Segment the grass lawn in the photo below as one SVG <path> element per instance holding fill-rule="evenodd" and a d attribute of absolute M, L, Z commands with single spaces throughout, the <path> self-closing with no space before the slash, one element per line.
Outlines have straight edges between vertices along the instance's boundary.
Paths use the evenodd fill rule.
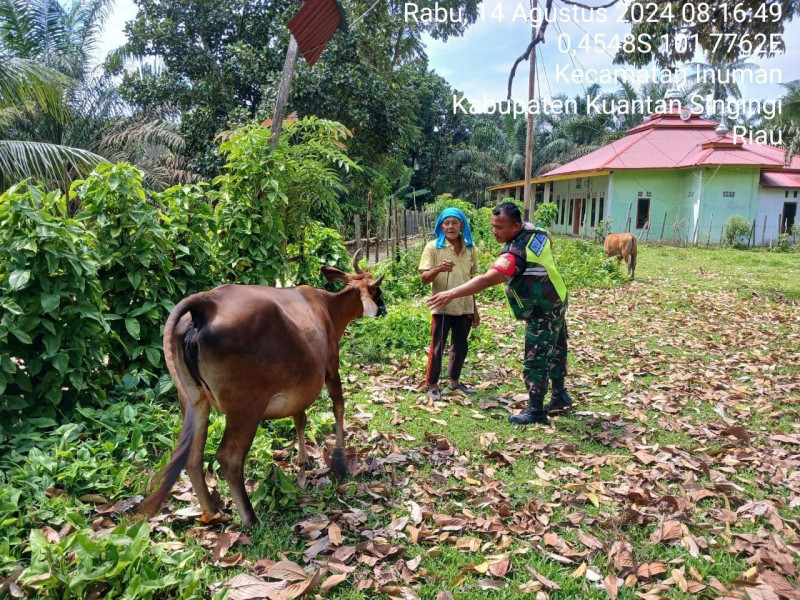
<path fill-rule="evenodd" d="M 524 405 L 521 376 L 522 330 L 496 291 L 479 298 L 484 324 L 474 332 L 463 380 L 481 389 L 475 398 L 450 393 L 434 405 L 417 388 L 425 374 L 428 314 L 420 298 L 393 302 L 387 319 L 351 324 L 342 351 L 351 479 L 331 483 L 325 468 L 325 449 L 333 446 L 326 400 L 319 402 L 313 420 L 315 470 L 302 473 L 292 464 L 291 428 L 284 423 L 267 424 L 268 438 L 287 440 L 277 452 L 259 436 L 245 470 L 259 488 L 253 495 L 262 524 L 243 536 L 231 504 L 232 523 L 198 522 L 188 483 L 176 488 L 168 509 L 141 532 L 123 509 L 102 513 L 78 493 L 103 493 L 111 500 L 141 492 L 156 460 L 148 443 L 122 459 L 133 465 L 122 481 L 123 492 L 93 488 L 93 481 L 113 481 L 114 462 L 97 466 L 104 449 L 80 458 L 96 472 L 73 475 L 71 495 L 18 518 L 18 531 L 37 528 L 31 542 L 40 563 L 26 589 L 34 597 L 55 597 L 82 568 L 74 565 L 79 556 L 99 569 L 111 550 L 94 542 L 65 542 L 80 527 L 116 532 L 117 554 L 141 547 L 120 572 L 145 582 L 189 572 L 197 584 L 180 581 L 181 592 L 137 597 L 292 597 L 306 590 L 322 599 L 413 598 L 444 600 L 451 598 L 800 598 L 797 578 L 800 556 L 800 254 L 641 245 L 636 281 L 616 288 L 574 290 L 568 314 L 570 344 L 568 388 L 577 402 L 573 411 L 552 418 L 550 426 L 517 427 L 506 419 Z M 123 440 L 149 419 L 158 424 L 162 450 L 180 426 L 177 405 L 115 423 Z M 74 595 L 102 597 L 111 587 L 101 575 Z M 210 459 L 222 434 L 223 420 L 213 421 L 206 452 Z M 62 451 L 94 445 L 86 437 L 66 442 Z M 223 481 L 219 493 L 230 498 Z"/>

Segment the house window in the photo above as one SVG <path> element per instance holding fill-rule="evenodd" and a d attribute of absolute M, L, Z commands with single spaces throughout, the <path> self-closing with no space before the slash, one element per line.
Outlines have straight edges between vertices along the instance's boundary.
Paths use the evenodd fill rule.
<path fill-rule="evenodd" d="M 573 222 L 574 202 L 570 201 L 569 204 L 569 218 L 568 223 L 571 225 Z"/>
<path fill-rule="evenodd" d="M 795 198 L 799 197 L 798 196 L 798 191 L 794 191 L 793 196 Z"/>
<path fill-rule="evenodd" d="M 735 197 L 735 192 L 733 191 L 723 191 L 723 197 L 726 198 L 731 198 Z"/>
<path fill-rule="evenodd" d="M 586 213 L 587 205 L 587 201 L 585 198 L 581 203 L 581 208 L 580 221 L 579 223 L 581 227 L 584 226 L 585 222 Z"/>
<path fill-rule="evenodd" d="M 599 202 L 598 221 L 599 221 L 603 220 L 604 216 L 604 197 L 601 196 L 599 200 Z"/>
<path fill-rule="evenodd" d="M 596 203 L 596 199 L 592 197 L 591 208 L 590 225 L 593 229 L 595 227 Z"/>
<path fill-rule="evenodd" d="M 789 196 L 789 192 L 787 189 L 785 192 L 785 198 L 788 198 Z"/>
<path fill-rule="evenodd" d="M 561 213 L 560 224 L 564 224 L 565 223 L 566 211 L 566 199 L 562 199 L 561 206 Z"/>
<path fill-rule="evenodd" d="M 636 229 L 642 229 L 647 222 L 649 216 L 650 208 L 650 198 L 643 198 L 639 197 L 637 204 Z"/>

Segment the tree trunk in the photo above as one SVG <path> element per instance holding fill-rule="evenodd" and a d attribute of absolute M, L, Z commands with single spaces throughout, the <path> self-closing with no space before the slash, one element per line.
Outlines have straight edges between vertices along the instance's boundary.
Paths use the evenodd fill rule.
<path fill-rule="evenodd" d="M 294 36 L 290 34 L 289 44 L 281 78 L 279 88 L 271 129 L 273 136 L 270 141 L 271 148 L 275 148 L 277 146 L 282 125 L 285 107 L 288 100 L 292 77 L 296 66 L 298 51 L 298 45 Z"/>

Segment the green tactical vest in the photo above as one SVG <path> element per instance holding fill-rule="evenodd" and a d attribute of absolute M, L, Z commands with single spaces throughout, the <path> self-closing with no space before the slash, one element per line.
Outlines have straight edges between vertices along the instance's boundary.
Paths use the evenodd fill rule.
<path fill-rule="evenodd" d="M 509 303 L 516 319 L 529 319 L 542 310 L 551 310 L 567 300 L 567 290 L 562 278 L 555 266 L 551 249 L 551 244 L 547 231 L 530 223 L 524 223 L 522 232 L 504 247 L 503 252 L 514 254 L 517 259 L 525 261 L 525 269 L 514 275 L 505 288 Z"/>

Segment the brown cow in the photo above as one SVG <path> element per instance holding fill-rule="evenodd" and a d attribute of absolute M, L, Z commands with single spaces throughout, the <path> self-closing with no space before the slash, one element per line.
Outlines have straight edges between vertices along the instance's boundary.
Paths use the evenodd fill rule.
<path fill-rule="evenodd" d="M 325 383 L 333 403 L 336 441 L 332 459 L 334 472 L 342 478 L 346 473 L 343 420 L 344 406 L 339 369 L 339 341 L 349 321 L 362 316 L 374 317 L 385 313 L 380 287 L 383 278 L 373 282 L 371 275 L 357 267 L 358 252 L 352 262 L 357 273 L 349 274 L 328 266 L 321 268 L 326 279 L 347 284 L 343 292 L 333 293 L 306 286 L 279 289 L 254 285 L 223 285 L 212 290 L 191 295 L 176 305 L 165 324 L 164 351 L 166 363 L 177 389 L 183 415 L 183 424 L 173 456 L 160 476 L 160 487 L 142 504 L 142 512 L 151 514 L 159 508 L 185 466 L 203 512 L 213 515 L 218 510 L 205 483 L 202 463 L 211 407 L 226 415 L 226 428 L 216 455 L 246 529 L 258 522 L 245 489 L 243 465 L 261 420 L 293 417 L 299 440 L 298 462 L 307 463 L 304 432 L 306 421 L 305 410 L 315 401 Z"/>
<path fill-rule="evenodd" d="M 605 238 L 604 247 L 606 257 L 616 257 L 619 259 L 624 259 L 627 265 L 630 279 L 633 280 L 637 261 L 637 238 L 632 233 L 620 233 L 616 234 L 610 234 Z"/>

